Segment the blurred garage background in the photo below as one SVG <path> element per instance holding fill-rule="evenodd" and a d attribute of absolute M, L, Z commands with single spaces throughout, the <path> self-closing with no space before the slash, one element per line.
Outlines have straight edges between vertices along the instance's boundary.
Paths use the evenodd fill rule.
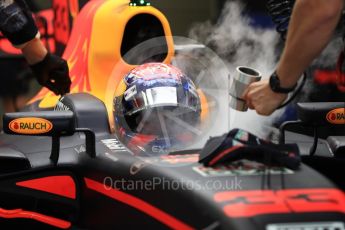
<path fill-rule="evenodd" d="M 174 35 L 183 36 L 188 36 L 189 30 L 197 23 L 209 21 L 212 23 L 216 23 L 221 13 L 226 0 L 171 0 L 167 1 L 159 0 L 151 0 L 152 5 L 161 10 L 167 17 L 171 24 L 172 31 Z M 39 90 L 39 86 L 35 81 L 31 80 L 30 82 L 23 82 L 24 86 L 29 85 L 29 91 L 24 95 L 19 95 L 14 98 L 1 95 L 1 100 L 5 102 L 5 107 L 11 110 L 22 105 L 27 98 L 29 98 Z M 264 1 L 257 1 L 243 0 L 242 2 L 248 6 L 247 9 L 248 14 L 254 15 L 257 19 L 256 21 L 262 21 L 262 25 L 270 21 L 265 11 Z M 0 76 L 6 81 L 2 81 L 2 85 L 4 89 L 0 89 L 0 91 L 6 90 L 10 90 L 10 93 L 14 91 L 10 88 L 15 88 L 15 91 L 24 91 L 23 86 L 14 81 L 13 72 L 8 68 L 9 64 L 4 60 L 0 66 L 3 70 L 5 67 L 8 71 L 1 71 L 3 76 Z M 52 5 L 52 1 L 44 0 L 26 0 L 26 1 L 33 12 L 37 12 L 43 9 L 49 9 Z M 4 103 L 0 103 L 0 114 L 2 114 L 4 110 Z M 13 105 L 17 99 L 17 105 L 13 106 Z M 20 65 L 25 65 L 25 63 L 21 63 Z M 23 76 L 18 77 L 22 78 Z"/>
<path fill-rule="evenodd" d="M 194 28 L 197 24 L 209 22 L 209 25 L 216 25 L 227 2 L 236 1 L 234 0 L 149 0 L 151 4 L 161 10 L 166 16 L 170 22 L 173 34 L 177 36 L 189 36 L 191 28 Z M 0 94 L 3 89 L 11 92 L 16 91 L 20 91 L 28 85 L 28 92 L 24 95 L 21 94 L 14 97 L 6 97 L 0 96 L 4 103 L 0 103 L 0 115 L 4 110 L 4 104 L 6 108 L 14 109 L 24 104 L 25 100 L 29 98 L 39 90 L 38 84 L 33 80 L 25 82 L 21 85 L 13 81 L 12 70 L 17 68 L 10 67 L 6 61 L 2 61 L 0 51 L 0 64 L 2 83 L 0 86 Z M 254 28 L 274 28 L 266 9 L 266 0 L 258 0 L 254 1 L 248 0 L 236 0 L 246 6 L 242 12 L 234 12 L 239 15 L 246 15 L 250 20 L 250 26 Z M 305 87 L 307 91 L 297 100 L 316 101 L 335 101 L 344 100 L 345 96 L 345 92 L 339 92 L 334 84 L 316 85 L 313 78 L 309 77 L 309 87 Z M 243 43 L 257 53 L 266 52 L 267 48 L 281 50 L 282 44 L 277 44 L 271 36 L 277 36 L 272 29 L 270 36 L 266 38 L 267 42 L 259 40 L 266 40 L 260 37 L 262 34 L 259 32 L 254 33 L 255 39 L 251 37 L 243 39 Z M 326 52 L 316 65 L 328 71 L 334 69 L 338 53 L 342 44 L 338 37 L 330 46 L 330 52 Z M 35 12 L 52 7 L 52 0 L 26 0 L 30 7 Z M 291 104 L 291 110 L 288 109 L 286 113 L 278 123 L 289 119 L 296 119 L 296 113 L 294 109 L 294 104 Z M 223 57 L 231 59 L 232 52 L 230 49 Z M 228 34 L 223 34 L 223 41 L 229 40 Z M 270 63 L 274 63 L 276 57 L 271 57 Z M 320 72 L 327 77 L 328 72 Z M 5 79 L 11 82 L 7 84 Z M 6 86 L 11 84 L 11 88 Z M 79 0 L 83 2 L 88 0 Z M 259 42 L 264 44 L 255 44 Z M 270 52 L 275 53 L 279 54 L 279 52 Z M 23 75 L 18 77 L 23 78 Z"/>

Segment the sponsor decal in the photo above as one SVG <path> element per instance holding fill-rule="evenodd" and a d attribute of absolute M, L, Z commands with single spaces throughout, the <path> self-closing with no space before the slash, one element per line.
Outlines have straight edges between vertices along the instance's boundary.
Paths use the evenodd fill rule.
<path fill-rule="evenodd" d="M 186 154 L 184 155 L 164 155 L 156 157 L 144 158 L 142 158 L 142 160 L 148 163 L 152 164 L 156 164 L 168 166 L 174 165 L 175 166 L 184 166 L 184 165 L 198 162 L 199 156 L 199 154 Z"/>
<path fill-rule="evenodd" d="M 111 154 L 107 152 L 105 152 L 105 157 L 106 157 L 114 162 L 117 162 L 119 159 L 112 154 Z"/>
<path fill-rule="evenodd" d="M 153 153 L 164 154 L 169 154 L 170 152 L 168 147 L 164 146 L 157 145 L 153 145 L 151 149 Z"/>
<path fill-rule="evenodd" d="M 185 155 L 166 155 L 160 156 L 160 160 L 161 158 L 162 162 L 164 162 L 172 164 L 187 163 L 194 163 L 198 162 L 199 158 L 199 154 L 187 154 Z"/>
<path fill-rule="evenodd" d="M 339 109 L 335 109 L 329 112 L 326 117 L 327 121 L 332 124 L 345 124 L 345 108 L 337 108 Z"/>
<path fill-rule="evenodd" d="M 269 170 L 265 165 L 258 163 L 244 160 L 239 162 L 229 163 L 228 165 L 224 165 L 216 167 L 211 167 L 197 166 L 193 167 L 194 171 L 204 177 L 215 177 L 238 176 L 257 176 L 269 173 L 272 175 L 279 175 L 283 174 L 286 175 L 295 173 L 291 170 L 286 168 L 280 167 L 271 167 Z"/>
<path fill-rule="evenodd" d="M 47 120 L 42 118 L 31 117 L 28 117 L 24 118 L 20 118 L 13 120 L 9 123 L 9 128 L 12 132 L 20 134 L 29 134 L 33 135 L 38 134 L 44 134 L 49 132 L 52 130 L 53 126 L 51 122 Z"/>
<path fill-rule="evenodd" d="M 128 101 L 134 97 L 137 93 L 137 89 L 135 84 L 134 86 L 130 87 L 127 91 L 124 92 L 124 98 L 127 102 Z"/>
<path fill-rule="evenodd" d="M 128 85 L 129 85 L 135 82 L 135 80 L 136 82 L 138 77 L 132 73 L 131 73 L 127 75 L 124 79 L 125 84 Z"/>
<path fill-rule="evenodd" d="M 340 222 L 317 222 L 313 223 L 299 223 L 271 224 L 267 225 L 266 230 L 321 230 L 319 229 L 326 230 L 345 230 L 345 226 L 344 223 Z"/>
<path fill-rule="evenodd" d="M 119 152 L 120 151 L 127 151 L 126 147 L 119 141 L 116 139 L 104 139 L 106 140 L 101 140 L 102 143 L 109 149 L 113 151 Z"/>
<path fill-rule="evenodd" d="M 139 172 L 148 165 L 146 164 L 148 163 L 142 162 L 135 162 L 130 168 L 130 173 L 131 175 L 135 175 Z"/>
<path fill-rule="evenodd" d="M 86 153 L 86 149 L 84 145 L 80 145 L 82 146 L 76 147 L 74 149 L 77 154 Z"/>
<path fill-rule="evenodd" d="M 171 68 L 171 65 L 166 64 L 162 63 L 156 64 L 148 63 L 137 67 L 130 72 L 137 78 L 141 78 L 147 80 L 151 80 L 155 79 L 155 75 L 151 73 L 162 74 L 160 77 L 165 78 L 175 78 L 175 80 L 180 81 L 183 74 L 179 69 L 175 68 Z M 127 79 L 126 82 L 130 82 L 130 79 Z"/>
<path fill-rule="evenodd" d="M 264 215 L 298 213 L 321 213 L 336 212 L 345 214 L 345 194 L 340 190 L 334 189 L 314 188 L 316 189 L 297 189 L 275 190 L 261 190 L 239 191 L 231 191 L 219 192 L 214 195 L 214 201 L 218 203 L 222 204 L 224 213 L 231 218 L 247 218 L 262 215 Z"/>

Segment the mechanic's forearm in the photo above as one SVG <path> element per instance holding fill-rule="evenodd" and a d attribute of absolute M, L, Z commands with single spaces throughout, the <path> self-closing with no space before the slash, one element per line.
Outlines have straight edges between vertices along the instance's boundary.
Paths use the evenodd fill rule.
<path fill-rule="evenodd" d="M 34 39 L 26 43 L 24 47 L 22 48 L 22 52 L 26 59 L 29 65 L 32 65 L 37 63 L 43 60 L 47 53 L 47 50 L 39 38 L 34 38 Z"/>
<path fill-rule="evenodd" d="M 283 87 L 290 87 L 294 86 L 304 71 L 322 51 L 330 40 L 340 18 L 343 6 L 343 0 L 296 0 L 294 10 L 291 18 L 288 35 L 285 47 L 277 68 L 277 72 Z"/>

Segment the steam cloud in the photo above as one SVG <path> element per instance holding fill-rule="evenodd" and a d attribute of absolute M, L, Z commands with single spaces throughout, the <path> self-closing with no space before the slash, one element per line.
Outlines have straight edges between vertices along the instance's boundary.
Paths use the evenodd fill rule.
<path fill-rule="evenodd" d="M 275 65 L 277 58 L 275 50 L 278 41 L 278 35 L 275 30 L 269 29 L 255 28 L 250 25 L 250 21 L 251 19 L 243 15 L 244 5 L 237 1 L 228 1 L 226 4 L 216 25 L 213 25 L 209 22 L 198 24 L 193 28 L 191 30 L 189 36 L 193 39 L 197 40 L 213 49 L 217 54 L 228 62 L 230 70 L 234 70 L 238 65 L 247 65 L 261 71 L 263 75 L 268 75 Z"/>
<path fill-rule="evenodd" d="M 244 5 L 237 1 L 228 1 L 225 6 L 217 23 L 213 25 L 209 22 L 196 24 L 190 31 L 189 37 L 209 47 L 217 53 L 223 60 L 226 64 L 231 74 L 235 74 L 235 70 L 237 66 L 247 66 L 258 70 L 262 73 L 263 78 L 267 78 L 274 68 L 277 60 L 276 48 L 279 40 L 278 34 L 272 29 L 255 28 L 250 25 L 250 19 L 242 14 L 244 9 Z M 231 124 L 231 128 L 242 128 L 262 137 L 267 136 L 273 120 L 282 112 L 277 112 L 273 115 L 269 117 L 264 117 L 257 115 L 255 111 L 251 111 L 243 113 L 231 110 L 230 114 Z"/>

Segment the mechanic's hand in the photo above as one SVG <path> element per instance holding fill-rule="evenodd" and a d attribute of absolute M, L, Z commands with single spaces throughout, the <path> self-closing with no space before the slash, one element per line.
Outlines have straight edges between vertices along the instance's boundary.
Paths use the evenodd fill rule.
<path fill-rule="evenodd" d="M 71 82 L 69 75 L 69 69 L 66 61 L 58 56 L 48 53 L 43 60 L 38 63 L 30 66 L 36 78 L 41 85 L 47 88 L 52 91 L 57 95 L 63 95 L 70 92 L 70 88 Z"/>
<path fill-rule="evenodd" d="M 243 96 L 249 108 L 252 109 L 256 110 L 258 114 L 267 116 L 272 114 L 285 100 L 287 98 L 287 94 L 282 94 L 273 92 L 270 87 L 268 79 L 263 81 L 261 81 L 253 83 L 247 88 Z"/>

